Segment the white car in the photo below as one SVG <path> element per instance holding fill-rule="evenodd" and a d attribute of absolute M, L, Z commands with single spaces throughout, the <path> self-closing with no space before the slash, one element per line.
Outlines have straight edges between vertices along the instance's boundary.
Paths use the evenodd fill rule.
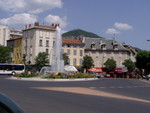
<path fill-rule="evenodd" d="M 150 74 L 148 75 L 144 75 L 143 77 L 144 79 L 149 80 L 150 78 Z"/>

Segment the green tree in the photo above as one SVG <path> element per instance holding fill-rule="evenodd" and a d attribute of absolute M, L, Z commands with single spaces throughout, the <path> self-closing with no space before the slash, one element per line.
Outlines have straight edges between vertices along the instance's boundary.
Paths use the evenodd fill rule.
<path fill-rule="evenodd" d="M 126 60 L 123 62 L 123 64 L 126 68 L 127 66 L 128 71 L 131 72 L 135 69 L 135 63 L 130 59 Z"/>
<path fill-rule="evenodd" d="M 107 72 L 114 71 L 116 67 L 116 61 L 113 59 L 108 58 L 106 62 L 104 64 L 105 67 L 103 68 L 105 68 Z"/>
<path fill-rule="evenodd" d="M 5 63 L 9 62 L 10 58 L 10 56 L 11 48 L 7 46 L 0 46 L 0 63 Z"/>
<path fill-rule="evenodd" d="M 86 55 L 86 56 L 83 57 L 82 68 L 86 69 L 86 70 L 94 66 L 94 62 L 91 56 Z"/>
<path fill-rule="evenodd" d="M 35 61 L 35 65 L 40 69 L 48 63 L 49 63 L 48 54 L 44 52 L 41 52 L 36 56 Z"/>
<path fill-rule="evenodd" d="M 150 67 L 150 51 L 144 51 L 146 50 L 142 51 L 139 51 L 136 56 L 136 65 L 140 70 L 144 70 L 144 75 L 146 75 L 150 73 L 150 69 L 149 71 Z"/>
<path fill-rule="evenodd" d="M 68 53 L 64 53 L 63 52 L 62 57 L 63 55 L 64 65 L 68 65 L 69 63 L 69 58 L 67 54 Z"/>

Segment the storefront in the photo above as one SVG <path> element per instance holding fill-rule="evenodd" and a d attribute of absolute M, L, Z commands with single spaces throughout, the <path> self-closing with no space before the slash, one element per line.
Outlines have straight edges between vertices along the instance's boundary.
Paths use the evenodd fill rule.
<path fill-rule="evenodd" d="M 98 67 L 93 67 L 89 69 L 88 68 L 88 72 L 97 76 L 98 77 L 102 77 L 102 71 L 103 73 L 102 68 Z"/>

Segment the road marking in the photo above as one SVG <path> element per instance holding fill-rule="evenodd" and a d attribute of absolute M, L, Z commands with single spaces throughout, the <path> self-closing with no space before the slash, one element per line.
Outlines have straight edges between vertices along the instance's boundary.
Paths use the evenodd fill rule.
<path fill-rule="evenodd" d="M 91 89 L 95 89 L 97 87 L 88 87 Z"/>
<path fill-rule="evenodd" d="M 121 86 L 118 86 L 120 87 L 116 87 L 119 88 L 125 88 Z"/>
<path fill-rule="evenodd" d="M 116 88 L 112 86 L 113 87 L 108 87 L 111 88 Z"/>
<path fill-rule="evenodd" d="M 48 90 L 62 92 L 74 93 L 78 94 L 82 94 L 89 95 L 98 96 L 112 98 L 122 99 L 126 100 L 137 101 L 146 103 L 150 103 L 150 101 L 148 100 L 146 100 L 138 98 L 130 97 L 117 94 L 111 93 L 106 92 L 98 90 L 88 88 L 76 87 L 31 87 L 37 89 Z"/>
<path fill-rule="evenodd" d="M 98 88 L 102 88 L 102 89 L 107 87 L 100 87 Z"/>

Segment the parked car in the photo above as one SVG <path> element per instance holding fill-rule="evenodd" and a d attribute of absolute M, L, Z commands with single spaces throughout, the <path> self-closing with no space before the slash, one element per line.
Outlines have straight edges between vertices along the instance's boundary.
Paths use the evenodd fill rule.
<path fill-rule="evenodd" d="M 150 74 L 148 75 L 143 75 L 143 78 L 147 80 L 149 80 L 150 78 Z"/>
<path fill-rule="evenodd" d="M 1 93 L 0 94 L 0 113 L 25 113 L 14 101 L 7 96 Z"/>

